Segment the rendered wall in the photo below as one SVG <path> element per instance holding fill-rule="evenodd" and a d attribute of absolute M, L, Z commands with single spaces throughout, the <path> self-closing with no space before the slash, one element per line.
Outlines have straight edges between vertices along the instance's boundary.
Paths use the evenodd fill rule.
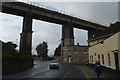
<path fill-rule="evenodd" d="M 119 53 L 118 51 L 119 59 L 119 71 L 120 69 L 120 31 L 118 34 L 118 43 Z"/>
<path fill-rule="evenodd" d="M 102 63 L 102 57 L 101 56 L 103 53 L 104 57 L 104 63 L 106 63 L 101 65 L 114 69 L 115 69 L 115 60 L 113 51 L 116 50 L 118 50 L 118 33 L 115 34 L 103 41 L 105 42 L 102 44 L 98 44 L 91 47 L 89 47 L 89 59 L 92 54 L 93 56 L 93 63 L 97 62 L 95 61 L 98 60 L 98 55 L 100 55 L 100 63 Z M 111 66 L 108 65 L 108 54 L 110 54 Z M 92 42 L 89 43 L 91 44 L 96 43 L 94 42 L 96 41 L 92 41 Z M 95 56 L 96 53 L 96 58 Z M 90 63 L 92 63 L 91 61 Z M 120 58 L 120 55 L 119 56 Z"/>

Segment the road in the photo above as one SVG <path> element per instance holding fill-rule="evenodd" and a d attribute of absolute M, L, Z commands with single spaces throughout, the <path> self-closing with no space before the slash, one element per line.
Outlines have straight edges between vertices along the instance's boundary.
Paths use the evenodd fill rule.
<path fill-rule="evenodd" d="M 49 69 L 49 63 L 51 62 L 47 61 L 35 61 L 34 64 L 35 64 L 34 67 L 31 68 L 27 70 L 21 72 L 8 75 L 2 77 L 5 78 L 85 78 L 85 76 L 82 70 L 80 70 L 78 65 L 68 64 L 60 64 L 60 68 L 58 69 Z"/>

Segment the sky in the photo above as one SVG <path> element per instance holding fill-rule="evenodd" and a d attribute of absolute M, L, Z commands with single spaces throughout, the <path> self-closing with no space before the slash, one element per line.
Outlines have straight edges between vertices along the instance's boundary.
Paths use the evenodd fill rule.
<path fill-rule="evenodd" d="M 76 15 L 74 16 L 79 16 L 80 18 L 89 20 L 93 22 L 94 22 L 108 26 L 112 23 L 115 23 L 118 19 L 118 3 L 116 2 L 34 2 L 38 4 L 47 6 L 53 8 L 69 13 Z M 33 19 L 33 26 L 32 43 L 32 54 L 36 54 L 36 50 L 35 49 L 38 44 L 43 42 L 44 41 L 48 42 L 48 46 L 49 50 L 48 54 L 53 56 L 55 48 L 58 47 L 58 46 L 60 43 L 62 32 L 62 25 L 60 25 L 56 24 Z M 20 32 L 21 34 L 22 30 L 23 17 L 21 17 L 13 15 L 2 13 L 0 13 L 0 40 L 4 41 L 5 42 L 11 41 L 19 45 L 20 37 Z M 87 41 L 88 39 L 87 35 L 87 31 L 79 29 L 75 29 L 74 27 L 75 44 L 80 43 L 80 45 L 87 45 Z M 19 46 L 18 45 L 17 50 L 19 49 Z"/>

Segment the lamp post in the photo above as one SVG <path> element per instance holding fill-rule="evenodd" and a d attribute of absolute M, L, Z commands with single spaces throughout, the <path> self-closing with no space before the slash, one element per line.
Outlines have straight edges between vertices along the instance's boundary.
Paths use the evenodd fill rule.
<path fill-rule="evenodd" d="M 104 44 L 104 40 L 101 40 L 96 43 L 97 44 L 89 45 L 89 47 L 90 47 L 94 46 L 98 44 Z"/>

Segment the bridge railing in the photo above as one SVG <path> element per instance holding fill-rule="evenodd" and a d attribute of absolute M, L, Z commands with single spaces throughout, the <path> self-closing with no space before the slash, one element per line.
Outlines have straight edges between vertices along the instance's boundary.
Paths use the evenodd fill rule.
<path fill-rule="evenodd" d="M 42 8 L 46 9 L 57 12 L 63 14 L 67 15 L 78 18 L 79 19 L 80 19 L 94 23 L 104 26 L 108 26 L 108 25 L 97 21 L 85 18 L 74 14 L 63 11 L 53 8 L 51 8 L 51 7 L 40 4 L 33 2 L 32 2 L 25 0 L 15 0 L 17 1 L 27 3 L 27 4 L 36 6 Z"/>

